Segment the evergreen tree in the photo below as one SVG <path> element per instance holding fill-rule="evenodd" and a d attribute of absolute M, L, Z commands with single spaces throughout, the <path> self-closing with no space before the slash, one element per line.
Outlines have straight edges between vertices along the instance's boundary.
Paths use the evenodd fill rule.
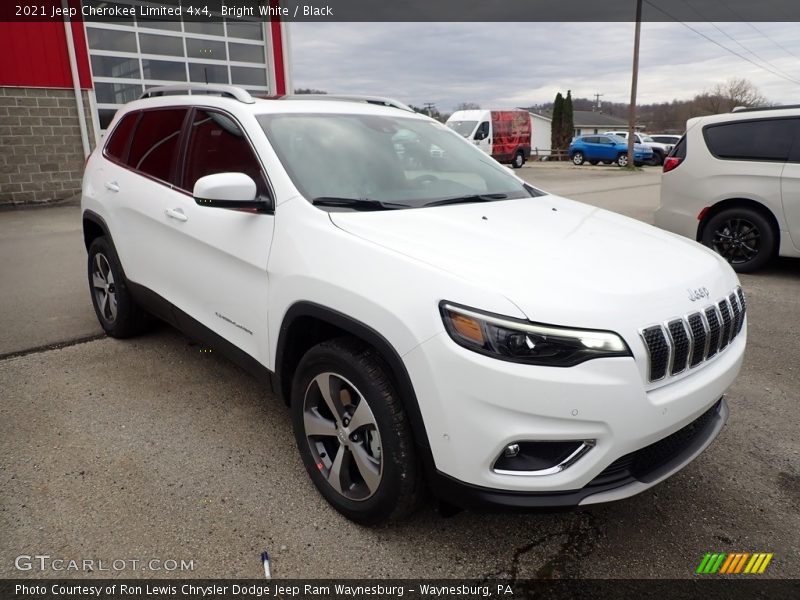
<path fill-rule="evenodd" d="M 573 137 L 574 127 L 573 104 L 571 94 L 571 90 L 568 90 L 562 113 L 562 148 L 567 148 L 571 142 Z"/>
<path fill-rule="evenodd" d="M 566 149 L 561 145 L 562 141 L 562 125 L 563 121 L 564 99 L 560 92 L 556 95 L 553 107 L 551 131 L 551 145 L 552 149 Z"/>

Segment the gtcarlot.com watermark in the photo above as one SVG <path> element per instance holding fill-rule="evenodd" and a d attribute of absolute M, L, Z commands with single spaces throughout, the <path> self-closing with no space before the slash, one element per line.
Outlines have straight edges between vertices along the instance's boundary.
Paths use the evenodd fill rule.
<path fill-rule="evenodd" d="M 16 556 L 14 563 L 15 570 L 22 571 L 47 572 L 53 573 L 68 572 L 82 572 L 89 573 L 102 572 L 106 573 L 111 572 L 149 571 L 154 572 L 178 572 L 195 571 L 195 560 L 148 558 L 150 559 L 121 558 L 104 559 L 92 558 L 76 558 L 56 557 L 41 554 L 33 555 L 23 555 Z"/>

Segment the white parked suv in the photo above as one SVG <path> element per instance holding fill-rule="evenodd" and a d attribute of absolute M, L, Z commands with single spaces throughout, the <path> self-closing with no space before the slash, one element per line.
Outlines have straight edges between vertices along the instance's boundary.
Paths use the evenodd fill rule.
<path fill-rule="evenodd" d="M 181 86 L 153 90 L 118 111 L 103 145 L 90 156 L 83 181 L 82 210 L 92 300 L 101 325 L 111 337 L 128 337 L 144 330 L 148 313 L 167 321 L 258 374 L 290 404 L 297 445 L 308 474 L 320 493 L 341 513 L 360 523 L 375 523 L 409 514 L 429 489 L 439 500 L 462 508 L 564 506 L 617 500 L 641 492 L 683 468 L 717 437 L 729 413 L 723 395 L 739 371 L 746 343 L 745 299 L 734 271 L 716 254 L 702 246 L 625 217 L 539 191 L 438 122 L 389 101 L 326 97 L 258 100 L 233 86 Z M 406 142 L 424 149 L 413 162 L 397 146 Z"/>
<path fill-rule="evenodd" d="M 699 241 L 718 252 L 739 272 L 750 272 L 761 268 L 774 256 L 800 257 L 800 106 L 736 110 L 732 113 L 690 119 L 687 123 L 687 132 L 666 161 L 663 169 L 660 206 L 654 217 L 657 226 Z"/>
<path fill-rule="evenodd" d="M 635 143 L 646 146 L 652 150 L 653 154 L 649 164 L 655 166 L 661 165 L 666 157 L 673 148 L 673 144 L 664 143 L 657 141 L 652 137 L 642 133 L 636 132 L 634 138 Z M 607 131 L 605 135 L 615 135 L 627 140 L 628 131 Z"/>

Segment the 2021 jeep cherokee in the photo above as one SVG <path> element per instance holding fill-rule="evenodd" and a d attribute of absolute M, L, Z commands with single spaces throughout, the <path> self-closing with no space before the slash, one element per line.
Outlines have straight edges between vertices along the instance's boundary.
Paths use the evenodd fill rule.
<path fill-rule="evenodd" d="M 711 250 L 630 219 L 536 190 L 444 126 L 388 100 L 337 98 L 255 100 L 242 90 L 224 85 L 154 89 L 118 112 L 103 145 L 88 160 L 83 185 L 82 210 L 90 289 L 99 321 L 109 336 L 126 337 L 140 332 L 150 312 L 268 378 L 291 407 L 298 449 L 313 483 L 336 509 L 357 522 L 373 523 L 406 515 L 417 506 L 426 488 L 450 504 L 468 508 L 490 505 L 525 507 L 589 504 L 628 497 L 648 488 L 685 466 L 716 438 L 729 413 L 722 396 L 739 372 L 746 341 L 745 300 L 733 270 Z"/>

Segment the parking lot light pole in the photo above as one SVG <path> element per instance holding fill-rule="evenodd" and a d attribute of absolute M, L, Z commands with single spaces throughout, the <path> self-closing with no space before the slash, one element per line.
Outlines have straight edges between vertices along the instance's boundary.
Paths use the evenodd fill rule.
<path fill-rule="evenodd" d="M 627 165 L 630 169 L 634 164 L 634 157 L 635 137 L 634 139 L 636 116 L 636 104 L 638 77 L 640 35 L 641 27 L 642 5 L 642 0 L 637 0 L 636 13 L 635 32 L 633 58 L 632 74 L 631 93 L 629 112 L 628 137 L 628 147 L 627 149 L 628 161 Z"/>

